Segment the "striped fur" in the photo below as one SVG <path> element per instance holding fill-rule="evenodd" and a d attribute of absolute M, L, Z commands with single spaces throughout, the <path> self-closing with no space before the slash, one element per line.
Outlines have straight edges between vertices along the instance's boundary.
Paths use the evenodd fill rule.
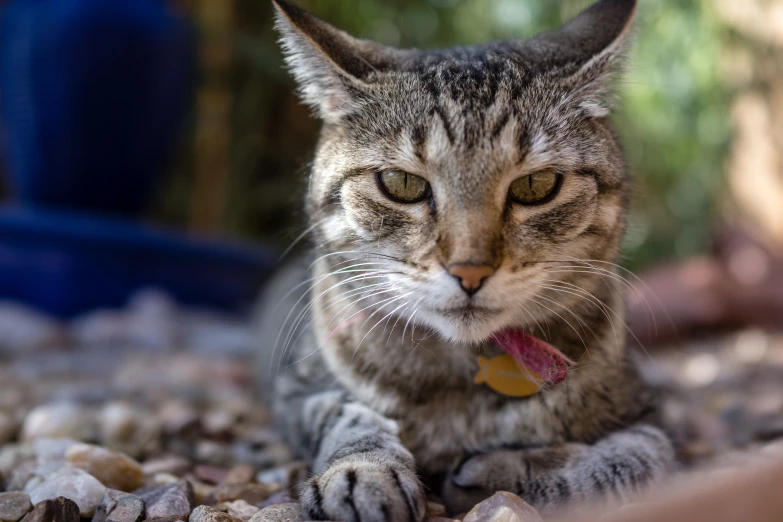
<path fill-rule="evenodd" d="M 623 282 L 614 263 L 624 231 L 629 183 L 622 155 L 608 118 L 611 76 L 620 68 L 635 4 L 632 0 L 602 0 L 560 30 L 528 40 L 441 51 L 401 51 L 354 39 L 291 5 L 277 3 L 284 48 L 305 100 L 325 122 L 310 178 L 307 205 L 316 246 L 313 259 L 290 269 L 268 293 L 264 306 L 262 367 L 274 377 L 276 416 L 295 448 L 311 462 L 314 476 L 302 489 L 301 502 L 307 518 L 358 522 L 423 519 L 425 485 L 443 497 L 452 511 L 462 511 L 498 489 L 515 491 L 539 508 L 554 508 L 573 501 L 601 498 L 627 499 L 664 474 L 674 461 L 671 442 L 655 424 L 655 406 L 624 346 Z M 552 343 L 577 362 L 565 382 L 525 399 L 509 399 L 473 382 L 479 355 L 496 356 L 501 350 L 487 339 L 509 326 L 521 328 Z M 564 173 L 561 190 L 553 200 L 537 207 L 510 203 L 507 189 L 516 178 L 548 167 Z M 431 182 L 432 200 L 407 206 L 384 197 L 374 175 L 382 169 L 403 169 Z M 444 267 L 456 263 L 489 264 L 496 270 L 475 295 L 467 295 Z"/>

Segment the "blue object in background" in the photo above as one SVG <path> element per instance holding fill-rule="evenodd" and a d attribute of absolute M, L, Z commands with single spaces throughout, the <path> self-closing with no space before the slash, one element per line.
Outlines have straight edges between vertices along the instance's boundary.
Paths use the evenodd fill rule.
<path fill-rule="evenodd" d="M 0 113 L 4 138 L 3 147 L 14 204 L 0 210 L 0 299 L 16 299 L 61 317 L 70 317 L 95 308 L 122 306 L 131 294 L 144 287 L 161 288 L 182 303 L 238 310 L 251 303 L 276 259 L 263 249 L 219 241 L 200 239 L 139 224 L 137 216 L 144 209 L 177 144 L 194 88 L 196 65 L 194 36 L 190 24 L 162 0 L 0 0 Z M 109 213 L 125 219 L 106 218 Z"/>
<path fill-rule="evenodd" d="M 0 113 L 5 133 L 4 149 L 12 194 L 20 204 L 134 215 L 144 209 L 177 144 L 192 96 L 196 67 L 195 39 L 189 22 L 163 0 L 7 0 L 0 8 Z"/>
<path fill-rule="evenodd" d="M 0 297 L 22 301 L 60 317 L 70 317 L 94 308 L 122 306 L 133 292 L 144 287 L 156 287 L 166 291 L 181 303 L 241 311 L 253 302 L 261 285 L 276 263 L 276 257 L 270 251 L 248 246 L 188 237 L 160 229 L 112 220 L 99 220 L 71 213 L 23 209 L 0 208 Z"/>

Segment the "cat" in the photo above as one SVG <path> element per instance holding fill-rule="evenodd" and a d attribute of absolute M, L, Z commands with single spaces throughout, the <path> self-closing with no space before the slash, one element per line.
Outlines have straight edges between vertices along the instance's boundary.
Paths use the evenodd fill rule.
<path fill-rule="evenodd" d="M 311 464 L 312 477 L 301 487 L 300 501 L 305 519 L 360 522 L 424 520 L 427 491 L 439 496 L 452 514 L 463 512 L 499 490 L 511 491 L 542 510 L 600 498 L 628 499 L 668 473 L 677 462 L 671 440 L 657 422 L 655 397 L 642 381 L 624 339 L 623 280 L 615 261 L 624 235 L 629 189 L 627 169 L 611 122 L 613 77 L 622 70 L 636 8 L 635 0 L 600 0 L 561 28 L 529 39 L 442 50 L 400 50 L 352 37 L 292 4 L 274 0 L 282 47 L 303 99 L 323 124 L 307 187 L 306 206 L 315 253 L 276 278 L 262 304 L 263 370 L 274 377 L 274 412 L 289 443 Z M 500 368 L 515 379 L 527 371 L 527 388 L 497 375 Z"/>

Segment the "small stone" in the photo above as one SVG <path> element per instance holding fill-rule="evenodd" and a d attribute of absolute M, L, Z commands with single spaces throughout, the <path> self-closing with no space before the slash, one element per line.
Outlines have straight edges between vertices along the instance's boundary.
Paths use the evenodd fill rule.
<path fill-rule="evenodd" d="M 184 517 L 181 519 L 186 520 L 191 513 L 194 499 L 193 489 L 191 485 L 188 481 L 183 480 L 166 486 L 155 488 L 146 488 L 135 493 L 146 503 L 146 511 L 148 519 L 152 518 L 175 517 Z"/>
<path fill-rule="evenodd" d="M 57 438 L 71 438 L 77 440 L 91 440 L 95 432 L 94 418 L 86 409 L 73 403 L 65 402 L 45 405 L 35 408 L 29 412 L 24 421 L 21 436 L 22 440 L 29 441 L 40 437 Z"/>
<path fill-rule="evenodd" d="M 199 440 L 196 445 L 196 458 L 199 462 L 214 465 L 219 465 L 233 460 L 232 456 L 231 449 L 227 444 L 211 440 L 205 440 Z"/>
<path fill-rule="evenodd" d="M 162 442 L 162 431 L 159 421 L 150 414 L 134 406 L 124 402 L 113 402 L 106 405 L 101 411 L 98 418 L 98 430 L 100 442 L 106 447 L 123 452 L 134 458 L 138 458 L 146 454 L 154 454 L 160 450 Z"/>
<path fill-rule="evenodd" d="M 261 510 L 252 517 L 249 522 L 299 522 L 303 520 L 301 510 L 298 503 L 284 503 L 267 507 Z"/>
<path fill-rule="evenodd" d="M 205 433 L 212 438 L 229 439 L 231 435 L 232 429 L 236 423 L 236 417 L 230 412 L 223 410 L 209 410 L 202 418 L 202 425 Z"/>
<path fill-rule="evenodd" d="M 257 506 L 262 509 L 268 507 L 283 504 L 296 502 L 287 492 L 278 492 L 272 496 L 262 503 Z"/>
<path fill-rule="evenodd" d="M 11 492 L 7 493 L 0 493 L 0 522 L 17 522 L 33 508 L 30 498 L 26 493 L 18 492 Z"/>
<path fill-rule="evenodd" d="M 145 475 L 152 476 L 161 473 L 166 473 L 177 476 L 181 476 L 190 471 L 192 465 L 190 461 L 182 457 L 174 456 L 154 459 L 147 461 L 142 464 L 142 469 Z"/>
<path fill-rule="evenodd" d="M 224 502 L 238 500 L 244 500 L 250 504 L 257 505 L 271 497 L 272 493 L 266 486 L 258 484 L 223 484 L 216 489 L 215 493 L 215 497 L 218 502 Z"/>
<path fill-rule="evenodd" d="M 105 494 L 91 522 L 141 522 L 144 518 L 145 507 L 143 501 L 138 497 L 134 495 L 115 490 L 108 489 Z"/>
<path fill-rule="evenodd" d="M 24 354 L 43 349 L 57 346 L 64 338 L 61 326 L 48 317 L 32 309 L 4 299 L 0 304 L 0 353 L 17 354 Z"/>
<path fill-rule="evenodd" d="M 190 477 L 187 477 L 193 487 L 195 504 L 197 505 L 206 504 L 214 504 L 214 493 L 216 489 L 213 485 L 205 483 Z"/>
<path fill-rule="evenodd" d="M 42 437 L 34 440 L 33 445 L 38 462 L 64 461 L 67 450 L 71 447 L 79 443 L 73 439 L 67 438 L 56 438 Z"/>
<path fill-rule="evenodd" d="M 252 441 L 239 441 L 232 445 L 231 450 L 233 461 L 248 463 L 261 469 L 286 465 L 294 459 L 289 447 L 281 442 L 270 442 L 258 448 L 256 443 Z"/>
<path fill-rule="evenodd" d="M 89 444 L 78 444 L 66 450 L 66 461 L 72 466 L 86 471 L 98 479 L 107 487 L 123 491 L 132 491 L 139 488 L 143 485 L 144 475 L 140 465 L 125 454 Z"/>
<path fill-rule="evenodd" d="M 167 435 L 188 438 L 190 439 L 198 434 L 201 429 L 201 418 L 198 411 L 187 403 L 179 400 L 167 401 L 160 410 L 158 415 L 163 421 L 163 430 Z"/>
<path fill-rule="evenodd" d="M 19 429 L 19 423 L 13 415 L 7 412 L 0 411 L 0 445 L 8 443 L 15 439 L 16 436 Z"/>
<path fill-rule="evenodd" d="M 198 479 L 211 484 L 218 484 L 224 481 L 229 472 L 226 468 L 206 465 L 199 465 L 194 468 L 194 474 Z"/>
<path fill-rule="evenodd" d="M 150 289 L 144 289 L 135 294 L 129 302 L 128 307 L 127 340 L 134 346 L 138 346 L 160 352 L 171 350 L 177 346 L 180 335 L 178 329 L 177 306 L 169 295 L 158 290 Z"/>
<path fill-rule="evenodd" d="M 189 522 L 239 522 L 239 520 L 227 513 L 221 512 L 207 506 L 198 506 L 191 514 L 189 518 Z"/>
<path fill-rule="evenodd" d="M 506 492 L 499 492 L 474 507 L 464 518 L 462 522 L 543 522 L 541 517 L 536 510 L 516 495 Z"/>
<path fill-rule="evenodd" d="M 256 470 L 252 465 L 246 464 L 239 464 L 230 469 L 222 481 L 224 484 L 238 484 L 249 483 L 253 481 L 256 474 Z"/>
<path fill-rule="evenodd" d="M 427 504 L 427 514 L 429 518 L 438 518 L 443 517 L 446 513 L 446 507 L 443 505 L 435 502 L 429 501 Z"/>
<path fill-rule="evenodd" d="M 227 502 L 223 505 L 226 507 L 228 514 L 244 522 L 248 522 L 254 515 L 260 511 L 261 509 L 243 500 L 235 500 L 237 501 Z"/>
<path fill-rule="evenodd" d="M 40 502 L 58 497 L 64 497 L 72 500 L 78 505 L 80 515 L 87 517 L 92 516 L 103 497 L 106 489 L 96 478 L 81 469 L 69 468 L 64 468 L 47 477 L 43 482 L 32 487 L 28 491 L 32 502 L 36 504 Z"/>
<path fill-rule="evenodd" d="M 24 462 L 34 459 L 36 455 L 34 448 L 31 444 L 10 444 L 0 447 L 0 476 L 8 476 L 17 467 Z"/>
<path fill-rule="evenodd" d="M 167 486 L 179 482 L 181 478 L 171 474 L 167 473 L 158 473 L 152 477 L 151 483 L 151 487 L 158 487 Z"/>
<path fill-rule="evenodd" d="M 32 511 L 23 518 L 21 522 L 80 522 L 80 513 L 78 505 L 70 499 L 62 497 L 42 501 L 36 504 Z"/>
<path fill-rule="evenodd" d="M 297 461 L 285 466 L 259 472 L 256 478 L 257 482 L 264 484 L 273 489 L 290 489 L 307 480 L 308 476 L 309 468 L 307 463 L 303 461 Z"/>

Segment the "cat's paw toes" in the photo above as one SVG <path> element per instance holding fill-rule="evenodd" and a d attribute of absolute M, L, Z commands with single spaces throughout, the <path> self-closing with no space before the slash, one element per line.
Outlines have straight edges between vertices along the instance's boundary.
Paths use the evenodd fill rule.
<path fill-rule="evenodd" d="M 301 492 L 300 501 L 305 520 L 332 520 L 356 522 L 406 522 L 423 520 L 426 512 L 426 500 L 422 486 L 413 472 L 404 466 L 394 463 L 366 461 L 353 458 L 335 463 L 323 473 L 310 479 Z"/>

